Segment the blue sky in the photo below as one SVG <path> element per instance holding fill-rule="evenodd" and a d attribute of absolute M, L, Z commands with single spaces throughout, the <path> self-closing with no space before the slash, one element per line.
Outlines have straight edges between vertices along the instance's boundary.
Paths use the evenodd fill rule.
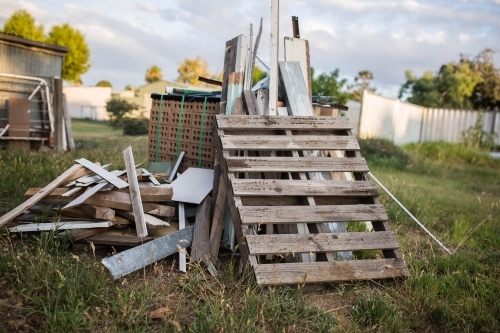
<path fill-rule="evenodd" d="M 496 50 L 496 65 L 500 68 L 500 0 L 457 1 L 375 0 L 281 0 L 280 15 L 280 40 L 292 34 L 291 15 L 299 16 L 301 38 L 310 40 L 311 63 L 317 72 L 329 72 L 339 67 L 341 75 L 351 81 L 360 70 L 369 69 L 375 76 L 374 84 L 384 96 L 395 97 L 400 86 L 404 81 L 404 70 L 409 69 L 420 75 L 426 70 L 438 70 L 441 64 L 459 59 L 460 53 L 473 57 L 486 47 Z M 113 1 L 107 0 L 63 1 L 50 0 L 38 1 L 16 0 L 0 0 L 0 26 L 17 9 L 26 8 L 48 31 L 52 25 L 67 22 L 84 33 L 91 50 L 92 67 L 83 77 L 83 85 L 94 85 L 100 80 L 109 80 L 115 88 L 122 89 L 128 84 L 143 85 L 146 68 L 156 64 L 162 68 L 165 79 L 174 80 L 177 76 L 177 67 L 186 57 L 193 58 L 199 55 L 207 59 L 213 72 L 221 71 L 225 41 L 243 33 L 248 34 L 250 22 L 257 26 L 261 16 L 264 18 L 263 35 L 259 49 L 259 58 L 269 62 L 270 1 L 215 0 L 141 1 L 131 0 Z"/>

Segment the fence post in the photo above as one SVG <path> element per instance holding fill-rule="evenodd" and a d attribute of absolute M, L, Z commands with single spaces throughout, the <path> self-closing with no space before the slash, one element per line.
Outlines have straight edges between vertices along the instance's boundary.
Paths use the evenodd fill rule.
<path fill-rule="evenodd" d="M 64 138 L 63 125 L 64 127 L 63 118 L 63 104 L 62 83 L 62 79 L 58 78 L 53 78 L 53 95 L 54 129 L 54 143 L 56 152 L 64 152 Z"/>

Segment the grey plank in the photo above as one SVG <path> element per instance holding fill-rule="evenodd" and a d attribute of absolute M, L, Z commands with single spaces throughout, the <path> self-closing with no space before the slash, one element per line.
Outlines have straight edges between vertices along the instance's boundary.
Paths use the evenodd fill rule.
<path fill-rule="evenodd" d="M 280 150 L 284 151 L 297 150 L 313 150 L 317 149 L 336 150 L 359 150 L 360 148 L 356 138 L 347 136 L 313 136 L 309 135 L 291 136 L 264 135 L 256 136 L 244 136 L 222 135 L 220 137 L 223 149 L 227 151 L 236 150 Z"/>
<path fill-rule="evenodd" d="M 129 186 L 130 185 L 120 179 L 116 176 L 104 169 L 87 160 L 83 158 L 76 160 L 76 162 L 82 165 L 88 169 L 92 171 L 106 180 L 111 183 L 118 188 L 124 188 Z"/>
<path fill-rule="evenodd" d="M 184 249 L 190 246 L 192 241 L 194 227 L 190 226 L 166 236 L 154 240 L 144 244 L 122 252 L 102 260 L 103 265 L 109 270 L 113 277 L 115 279 L 119 278 L 164 258 L 179 251 L 179 249 Z"/>
<path fill-rule="evenodd" d="M 130 197 L 134 216 L 135 224 L 137 232 L 137 236 L 141 237 L 145 237 L 148 235 L 146 223 L 142 204 L 141 195 L 136 172 L 132 150 L 130 146 L 123 151 L 126 168 L 127 177 L 130 184 Z"/>
<path fill-rule="evenodd" d="M 243 224 L 293 223 L 308 222 L 306 223 L 329 222 L 367 221 L 387 221 L 388 219 L 383 205 L 379 204 L 371 204 L 367 205 L 346 205 L 324 206 L 261 206 L 237 207 Z"/>
<path fill-rule="evenodd" d="M 173 187 L 173 195 L 172 200 L 175 201 L 187 203 L 200 204 L 201 202 L 213 188 L 213 181 L 214 173 L 212 169 L 189 168 L 181 175 L 171 184 L 162 187 Z"/>

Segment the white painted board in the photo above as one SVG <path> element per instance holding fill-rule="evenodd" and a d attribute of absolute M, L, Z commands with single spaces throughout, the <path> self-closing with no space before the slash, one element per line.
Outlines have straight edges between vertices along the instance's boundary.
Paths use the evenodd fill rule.
<path fill-rule="evenodd" d="M 173 194 L 172 201 L 196 204 L 200 204 L 207 195 L 209 194 L 213 187 L 213 181 L 214 173 L 212 169 L 192 168 L 188 168 L 182 175 L 178 175 L 175 181 L 169 185 L 165 185 L 165 187 L 173 187 Z"/>

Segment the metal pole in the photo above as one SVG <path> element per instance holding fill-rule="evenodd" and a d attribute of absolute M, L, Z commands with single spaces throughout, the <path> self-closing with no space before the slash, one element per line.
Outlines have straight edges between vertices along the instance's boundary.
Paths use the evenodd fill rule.
<path fill-rule="evenodd" d="M 400 206 L 420 227 L 450 255 L 452 254 L 431 232 L 421 223 L 406 209 L 390 191 L 370 172 L 368 172 L 369 176 L 374 179 L 377 184 Z"/>

